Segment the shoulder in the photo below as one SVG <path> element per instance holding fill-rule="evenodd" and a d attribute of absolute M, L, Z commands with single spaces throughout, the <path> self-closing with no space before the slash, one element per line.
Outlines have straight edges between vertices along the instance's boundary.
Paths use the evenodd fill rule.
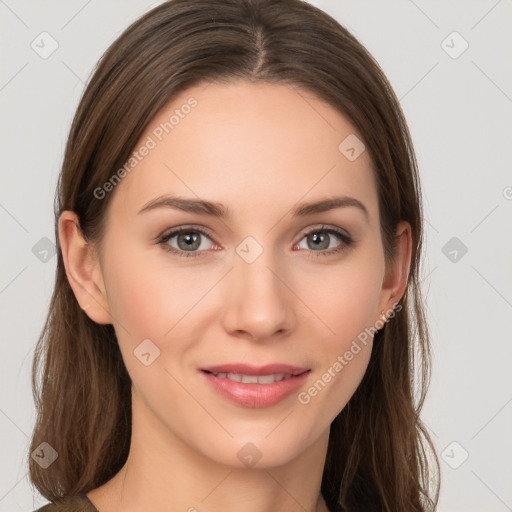
<path fill-rule="evenodd" d="M 47 504 L 33 512 L 98 512 L 98 511 L 84 493 L 80 495 L 67 497 L 57 502 Z"/>

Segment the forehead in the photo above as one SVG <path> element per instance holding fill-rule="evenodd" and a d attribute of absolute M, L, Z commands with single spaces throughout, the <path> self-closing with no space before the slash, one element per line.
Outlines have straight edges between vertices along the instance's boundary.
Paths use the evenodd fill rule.
<path fill-rule="evenodd" d="M 251 208 L 278 213 L 302 199 L 308 201 L 328 195 L 350 195 L 366 203 L 372 217 L 376 215 L 376 191 L 371 160 L 366 150 L 354 160 L 346 157 L 344 141 L 361 141 L 362 137 L 341 113 L 306 90 L 285 84 L 235 82 L 227 84 L 203 84 L 187 89 L 171 100 L 150 123 L 134 148 L 139 154 L 139 158 L 117 187 L 112 206 L 113 210 L 121 208 L 123 215 L 134 215 L 148 201 L 163 194 L 197 197 L 225 203 L 234 211 Z"/>

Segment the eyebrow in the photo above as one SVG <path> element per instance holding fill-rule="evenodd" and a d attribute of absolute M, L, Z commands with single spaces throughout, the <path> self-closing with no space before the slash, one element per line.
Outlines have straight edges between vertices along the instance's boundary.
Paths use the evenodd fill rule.
<path fill-rule="evenodd" d="M 175 196 L 163 195 L 155 198 L 146 203 L 138 213 L 138 214 L 160 208 L 169 208 L 178 209 L 182 211 L 207 215 L 223 219 L 231 217 L 231 213 L 229 209 L 221 203 L 198 199 L 181 198 Z M 358 199 L 346 196 L 329 198 L 314 202 L 307 203 L 303 203 L 291 210 L 294 217 L 303 217 L 319 213 L 323 213 L 337 208 L 348 207 L 354 207 L 362 211 L 367 221 L 369 220 L 369 214 L 365 205 Z"/>

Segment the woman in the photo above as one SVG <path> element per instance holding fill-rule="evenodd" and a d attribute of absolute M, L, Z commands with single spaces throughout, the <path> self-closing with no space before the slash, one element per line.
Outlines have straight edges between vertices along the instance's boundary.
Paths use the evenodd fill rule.
<path fill-rule="evenodd" d="M 70 132 L 56 198 L 56 236 L 59 246 L 56 282 L 48 317 L 36 350 L 32 380 L 38 413 L 29 455 L 31 482 L 52 503 L 39 510 L 188 511 L 434 511 L 439 491 L 429 474 L 429 462 L 439 469 L 431 441 L 419 418 L 429 376 L 429 342 L 418 278 L 422 245 L 421 193 L 413 147 L 400 106 L 379 66 L 357 40 L 327 14 L 301 0 L 171 0 L 153 9 L 127 29 L 105 53 L 83 95 Z"/>

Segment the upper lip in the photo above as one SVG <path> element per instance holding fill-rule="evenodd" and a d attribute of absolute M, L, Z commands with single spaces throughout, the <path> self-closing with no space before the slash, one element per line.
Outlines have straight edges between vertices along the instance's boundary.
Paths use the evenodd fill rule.
<path fill-rule="evenodd" d="M 269 364 L 261 366 L 248 365 L 243 363 L 228 363 L 230 364 L 225 364 L 201 368 L 201 370 L 213 373 L 228 373 L 257 376 L 277 374 L 284 374 L 299 375 L 309 370 L 309 368 L 293 366 L 293 365 L 277 363 Z"/>

